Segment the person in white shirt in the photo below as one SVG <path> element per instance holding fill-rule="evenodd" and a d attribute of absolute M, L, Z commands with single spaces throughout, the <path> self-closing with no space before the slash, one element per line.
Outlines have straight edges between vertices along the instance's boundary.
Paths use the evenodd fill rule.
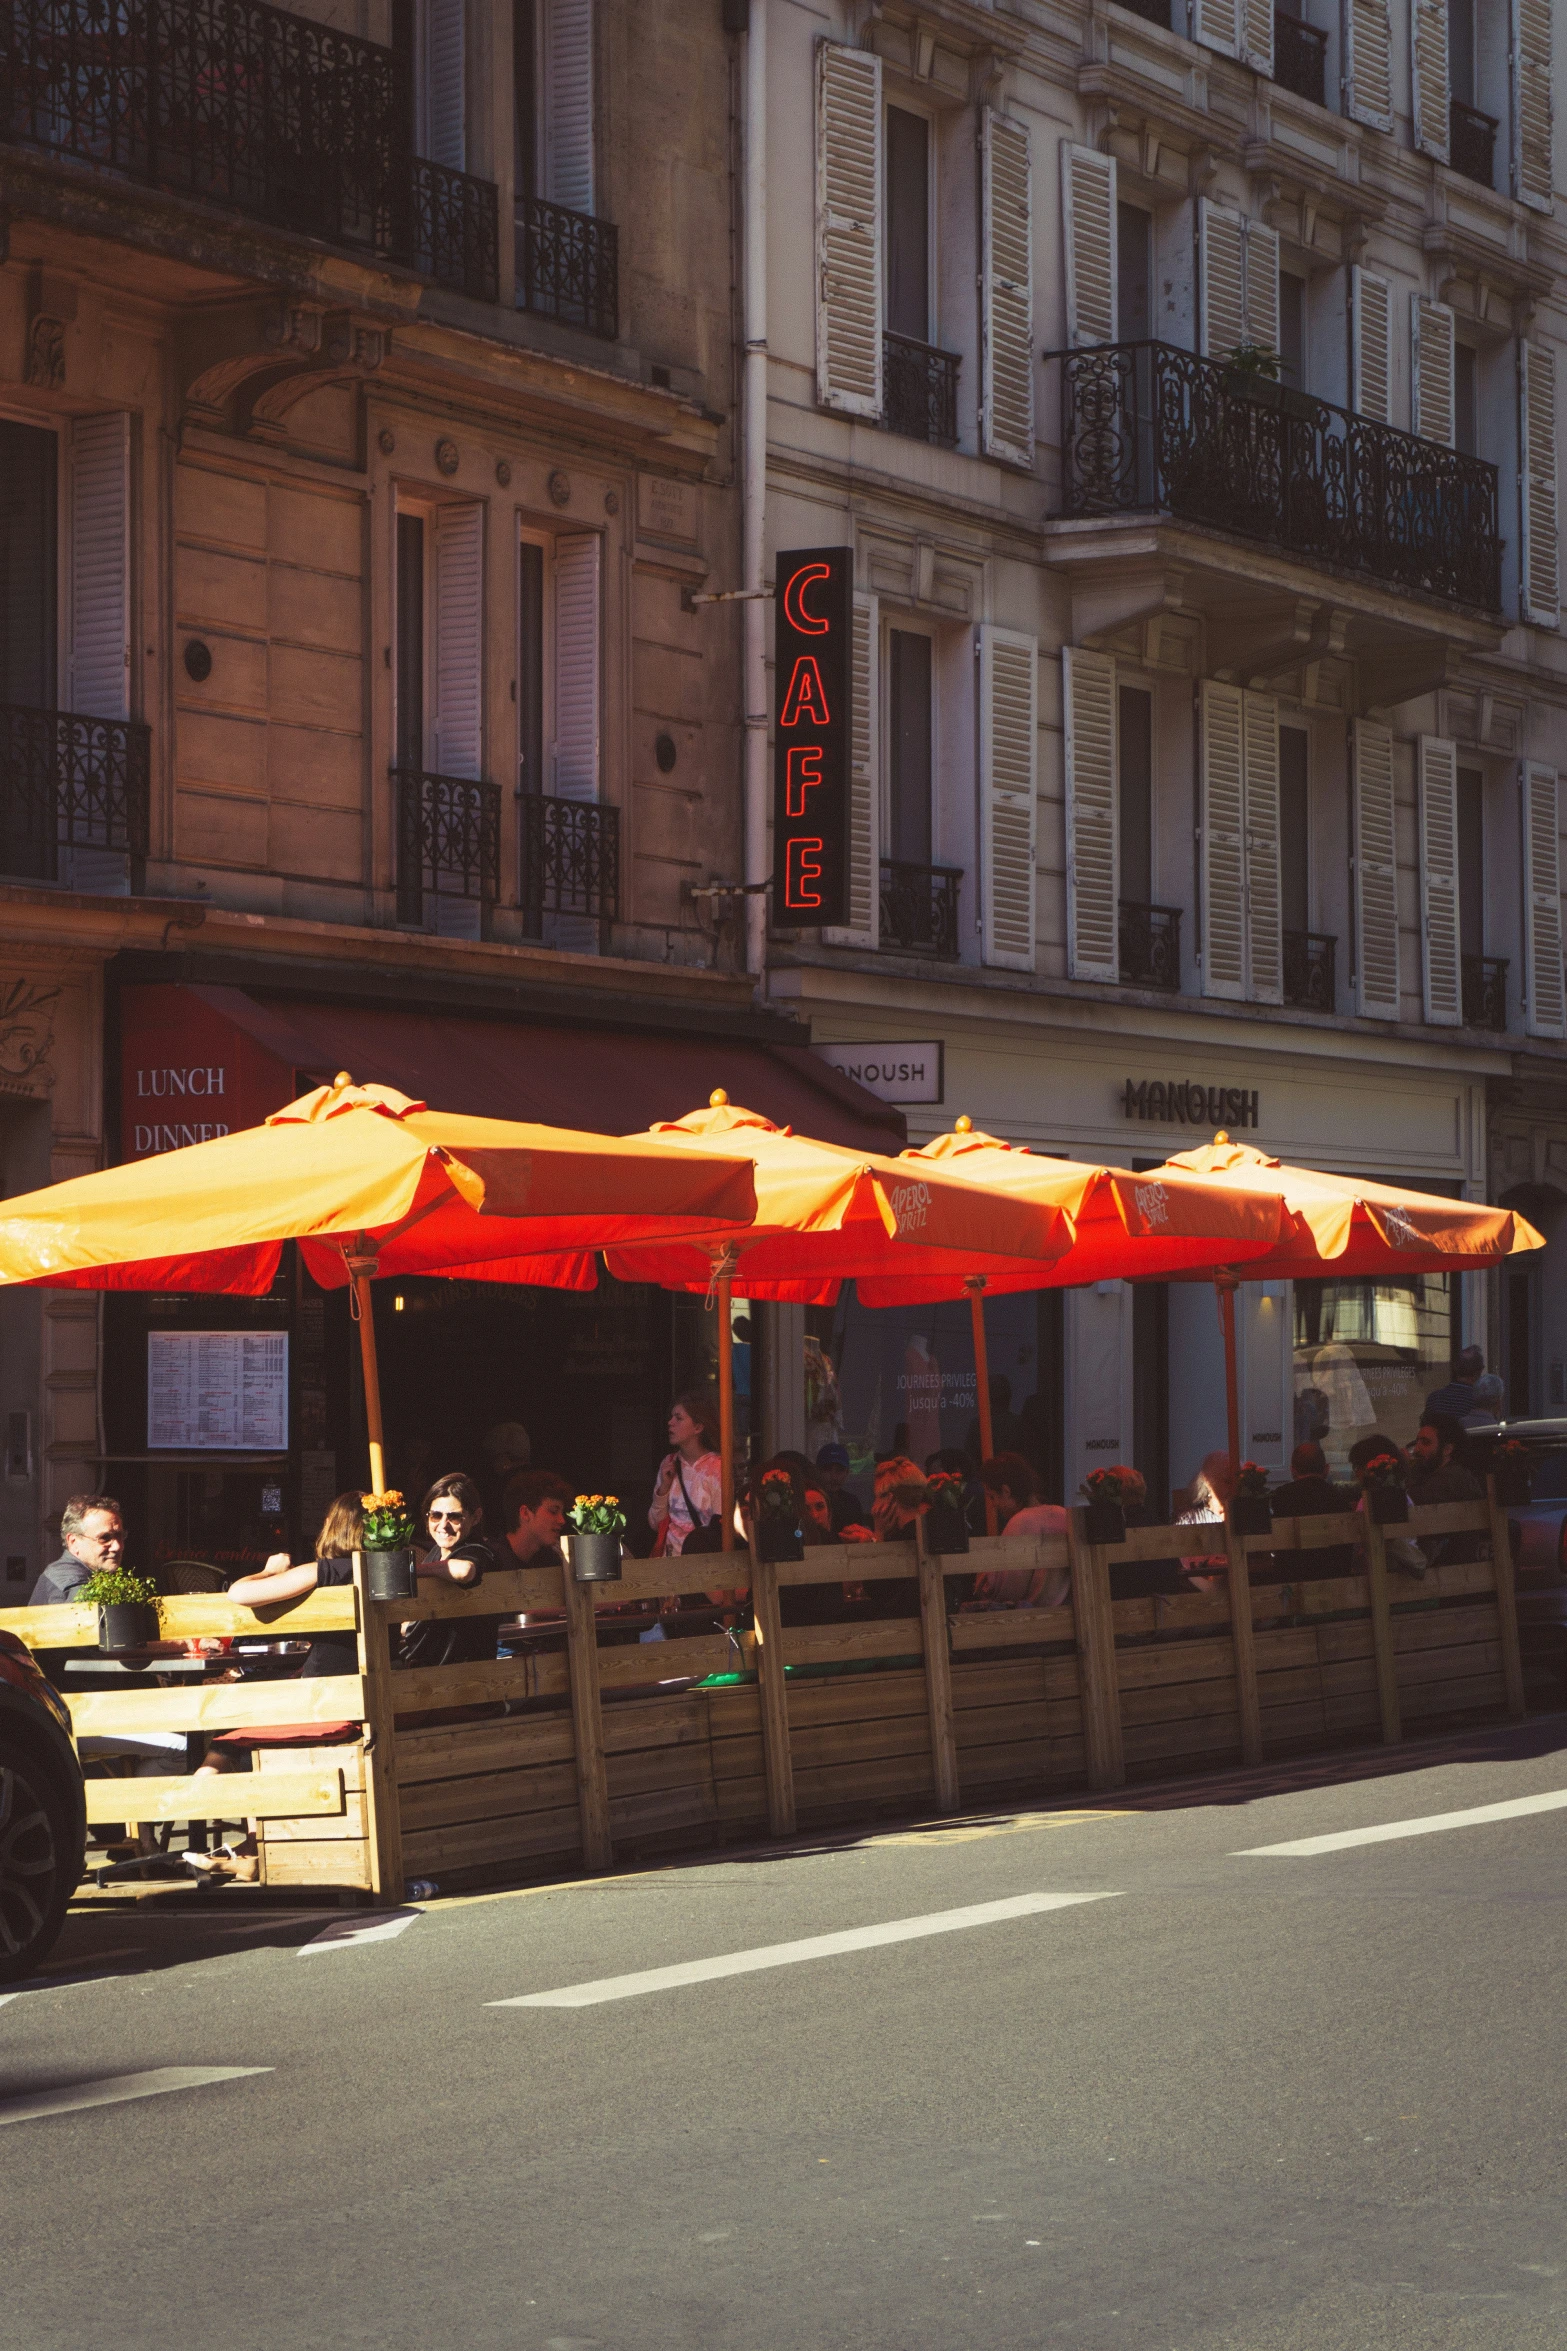
<path fill-rule="evenodd" d="M 982 1465 L 981 1480 L 995 1502 L 999 1531 L 1011 1537 L 1065 1536 L 1068 1528 L 1065 1508 L 1039 1500 L 1040 1480 L 1023 1455 L 1004 1451 Z M 1061 1606 L 1070 1598 L 1070 1569 L 1064 1564 L 1058 1567 L 983 1571 L 976 1578 L 974 1594 L 964 1607 L 971 1610 Z"/>

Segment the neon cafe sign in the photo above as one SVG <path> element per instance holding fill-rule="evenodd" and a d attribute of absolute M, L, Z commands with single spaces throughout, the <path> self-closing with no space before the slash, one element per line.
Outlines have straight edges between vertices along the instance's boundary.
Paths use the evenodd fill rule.
<path fill-rule="evenodd" d="M 797 929 L 849 923 L 850 803 L 850 703 L 852 664 L 853 550 L 846 547 L 779 553 L 776 564 L 775 655 L 780 698 L 775 738 L 774 920 Z"/>

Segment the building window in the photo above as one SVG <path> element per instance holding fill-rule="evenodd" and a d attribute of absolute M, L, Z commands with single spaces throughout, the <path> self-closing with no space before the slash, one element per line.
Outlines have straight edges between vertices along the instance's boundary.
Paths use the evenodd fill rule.
<path fill-rule="evenodd" d="M 1454 348 L 1454 412 L 1455 446 L 1462 455 L 1476 456 L 1480 455 L 1478 354 L 1474 347 L 1456 341 Z"/>
<path fill-rule="evenodd" d="M 57 643 L 58 449 L 54 432 L 0 419 L 0 702 L 38 709 L 54 707 L 57 693 Z"/>
<path fill-rule="evenodd" d="M 889 332 L 923 343 L 931 343 L 931 201 L 930 126 L 924 117 L 889 105 L 886 118 L 886 323 Z"/>
<path fill-rule="evenodd" d="M 482 937 L 499 893 L 499 791 L 483 777 L 483 509 L 475 504 L 455 504 L 398 512 L 396 532 L 396 755 L 398 912 L 400 921 L 455 937 Z"/>
<path fill-rule="evenodd" d="M 618 330 L 618 239 L 614 224 L 596 217 L 594 29 L 592 0 L 513 0 L 513 94 L 517 305 L 580 327 L 611 340 Z"/>
<path fill-rule="evenodd" d="M 1305 933 L 1310 929 L 1309 900 L 1309 824 L 1308 769 L 1309 737 L 1305 729 L 1281 725 L 1279 739 L 1281 911 L 1284 930 Z"/>
<path fill-rule="evenodd" d="M 1291 272 L 1281 271 L 1279 279 L 1279 348 L 1284 382 L 1296 390 L 1307 388 L 1307 289 L 1305 280 Z"/>
<path fill-rule="evenodd" d="M 1146 908 L 1153 900 L 1152 781 L 1152 695 L 1144 690 L 1121 685 L 1118 690 L 1119 755 L 1118 796 L 1120 874 L 1120 894 L 1123 900 Z"/>
<path fill-rule="evenodd" d="M 932 785 L 932 640 L 923 634 L 895 629 L 890 632 L 889 689 L 888 827 L 886 836 L 892 859 L 928 868 L 932 864 L 933 836 Z"/>
<path fill-rule="evenodd" d="M 1485 952 L 1485 863 L 1483 815 L 1484 779 L 1482 771 L 1460 767 L 1457 772 L 1457 850 L 1458 854 L 1460 951 L 1466 957 L 1483 957 Z"/>
<path fill-rule="evenodd" d="M 1152 215 L 1139 207 L 1118 201 L 1116 207 L 1117 265 L 1117 339 L 1124 344 L 1152 338 Z"/>

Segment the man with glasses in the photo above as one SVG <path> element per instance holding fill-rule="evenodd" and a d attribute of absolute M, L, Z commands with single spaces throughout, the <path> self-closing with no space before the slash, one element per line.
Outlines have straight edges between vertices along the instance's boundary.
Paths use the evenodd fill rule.
<path fill-rule="evenodd" d="M 44 1569 L 32 1591 L 31 1606 L 72 1604 L 79 1589 L 96 1571 L 117 1569 L 122 1565 L 125 1543 L 123 1515 L 118 1501 L 103 1495 L 74 1495 L 66 1501 L 61 1519 L 62 1555 Z"/>

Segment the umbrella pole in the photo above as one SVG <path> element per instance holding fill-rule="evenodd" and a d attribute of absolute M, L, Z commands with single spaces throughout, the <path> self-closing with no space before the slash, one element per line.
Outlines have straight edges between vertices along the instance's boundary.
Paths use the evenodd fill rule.
<path fill-rule="evenodd" d="M 970 1300 L 977 1389 L 977 1404 L 982 1462 L 991 1460 L 994 1453 L 994 1443 L 988 1367 L 988 1350 L 984 1311 L 985 1276 L 970 1276 L 964 1281 Z M 996 1500 L 987 1487 L 985 1491 L 986 1530 L 993 1535 L 996 1531 Z"/>
<path fill-rule="evenodd" d="M 1235 1314 L 1235 1295 L 1238 1284 L 1234 1274 L 1226 1270 L 1213 1275 L 1224 1349 L 1228 1449 L 1232 1480 L 1238 1472 L 1240 1463 L 1239 1414 Z"/>
<path fill-rule="evenodd" d="M 722 1465 L 721 1548 L 726 1554 L 734 1550 L 734 1419 L 731 1309 L 731 1280 L 721 1273 L 716 1280 L 717 1307 L 719 1316 L 718 1351 L 721 1461 Z"/>
<path fill-rule="evenodd" d="M 376 1493 L 386 1492 L 386 1480 L 377 1352 L 374 1329 L 371 1278 L 376 1262 L 374 1256 L 351 1256 L 345 1251 L 345 1262 L 351 1278 L 353 1314 L 359 1328 L 368 1439 L 371 1490 Z"/>

